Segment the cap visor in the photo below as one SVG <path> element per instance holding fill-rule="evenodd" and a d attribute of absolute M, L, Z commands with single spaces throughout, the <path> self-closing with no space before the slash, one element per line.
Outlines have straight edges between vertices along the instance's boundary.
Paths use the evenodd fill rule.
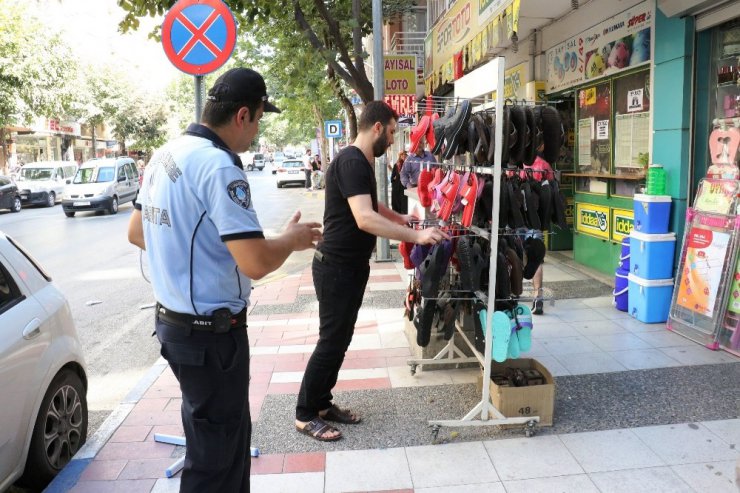
<path fill-rule="evenodd" d="M 268 101 L 267 100 L 264 104 L 263 111 L 266 112 L 270 112 L 281 113 L 281 110 Z"/>

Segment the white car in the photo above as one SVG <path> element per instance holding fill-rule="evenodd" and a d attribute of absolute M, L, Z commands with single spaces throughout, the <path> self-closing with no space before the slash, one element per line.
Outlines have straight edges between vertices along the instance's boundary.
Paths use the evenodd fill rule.
<path fill-rule="evenodd" d="M 52 282 L 50 277 L 28 253 L 13 240 L 0 231 L 0 397 L 0 491 L 4 491 L 14 483 L 37 490 L 42 489 L 65 467 L 87 439 L 88 414 L 86 397 L 87 387 L 87 373 L 81 347 L 67 301 Z"/>
<path fill-rule="evenodd" d="M 272 174 L 276 174 L 277 170 L 282 164 L 286 158 L 285 154 L 283 152 L 277 151 L 273 154 L 272 163 Z"/>
<path fill-rule="evenodd" d="M 53 207 L 62 197 L 66 181 L 74 176 L 78 168 L 76 163 L 68 161 L 45 162 L 29 163 L 22 167 L 16 180 L 23 204 L 42 204 L 48 207 Z"/>
<path fill-rule="evenodd" d="M 276 184 L 278 189 L 289 183 L 299 183 L 305 185 L 306 181 L 305 176 L 304 165 L 301 160 L 291 159 L 286 159 L 276 170 Z"/>
<path fill-rule="evenodd" d="M 94 159 L 83 163 L 70 183 L 66 186 L 62 202 L 63 211 L 67 217 L 74 217 L 77 211 L 93 211 L 104 210 L 116 215 L 120 204 L 130 201 L 135 202 L 140 188 L 140 176 L 133 159 L 125 157 L 118 158 Z"/>

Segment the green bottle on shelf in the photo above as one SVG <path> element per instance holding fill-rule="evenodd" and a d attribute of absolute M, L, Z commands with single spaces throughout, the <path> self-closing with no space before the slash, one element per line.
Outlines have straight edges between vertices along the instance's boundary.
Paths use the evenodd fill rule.
<path fill-rule="evenodd" d="M 666 174 L 662 165 L 658 164 L 651 164 L 648 169 L 647 180 L 647 195 L 665 195 L 666 191 Z"/>

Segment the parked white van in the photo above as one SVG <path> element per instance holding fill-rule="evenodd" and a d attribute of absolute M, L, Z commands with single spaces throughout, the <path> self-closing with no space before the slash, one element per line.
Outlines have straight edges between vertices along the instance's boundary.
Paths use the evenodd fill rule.
<path fill-rule="evenodd" d="M 17 176 L 16 181 L 23 204 L 43 204 L 49 207 L 53 207 L 57 201 L 62 197 L 66 181 L 74 176 L 77 170 L 77 163 L 70 161 L 51 161 L 30 163 L 23 166 Z"/>
<path fill-rule="evenodd" d="M 127 157 L 119 157 L 117 158 L 95 159 L 83 163 L 70 183 L 66 187 L 62 202 L 63 211 L 67 217 L 73 217 L 76 211 L 96 210 L 104 210 L 115 215 L 118 211 L 119 204 L 135 200 L 139 190 L 139 176 L 134 160 Z"/>

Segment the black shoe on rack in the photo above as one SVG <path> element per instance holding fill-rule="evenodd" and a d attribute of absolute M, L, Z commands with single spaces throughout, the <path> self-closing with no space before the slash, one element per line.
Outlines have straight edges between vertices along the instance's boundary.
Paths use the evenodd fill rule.
<path fill-rule="evenodd" d="M 544 313 L 543 308 L 543 300 L 538 298 L 534 300 L 532 307 L 532 314 L 538 315 L 542 315 Z"/>

